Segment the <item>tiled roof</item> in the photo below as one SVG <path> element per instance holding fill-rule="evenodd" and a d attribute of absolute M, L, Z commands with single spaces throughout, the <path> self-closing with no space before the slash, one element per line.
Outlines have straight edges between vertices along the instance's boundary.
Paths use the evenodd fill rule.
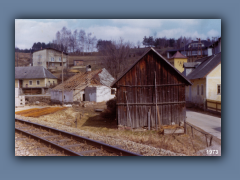
<path fill-rule="evenodd" d="M 53 90 L 60 90 L 64 89 L 66 91 L 70 91 L 76 89 L 76 90 L 80 90 L 85 89 L 87 86 L 92 85 L 90 86 L 104 85 L 109 87 L 111 83 L 115 80 L 108 72 L 104 67 L 103 69 L 82 73 L 77 74 L 70 78 L 66 81 L 53 88 Z"/>
<path fill-rule="evenodd" d="M 178 58 L 188 58 L 182 54 L 178 51 L 169 59 Z"/>
<path fill-rule="evenodd" d="M 131 66 L 126 70 L 112 83 L 111 87 L 115 86 L 113 85 L 115 84 L 131 69 L 142 59 L 145 55 L 151 51 L 153 51 L 155 53 L 164 61 L 173 69 L 187 82 L 187 84 L 191 85 L 192 83 L 183 75 L 167 60 L 160 54 L 155 50 L 155 49 L 151 48 L 145 52 L 139 59 L 134 62 L 132 66 Z"/>
<path fill-rule="evenodd" d="M 57 77 L 56 77 L 50 72 L 42 66 L 30 66 L 26 67 L 15 67 L 15 79 L 29 79 L 46 78 L 57 79 Z"/>
<path fill-rule="evenodd" d="M 192 71 L 192 72 L 188 74 L 187 78 L 190 79 L 194 79 L 203 78 L 210 72 L 219 64 L 221 63 L 221 51 L 220 53 L 207 57 L 200 59 L 199 59 L 194 62 L 198 62 L 202 63 L 200 65 L 196 67 L 196 69 Z"/>

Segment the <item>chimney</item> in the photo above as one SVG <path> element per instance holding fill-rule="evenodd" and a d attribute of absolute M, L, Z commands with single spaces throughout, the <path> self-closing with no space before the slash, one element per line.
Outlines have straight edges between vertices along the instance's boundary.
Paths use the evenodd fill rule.
<path fill-rule="evenodd" d="M 86 76 L 86 80 L 85 80 L 87 85 L 91 84 L 90 83 L 90 74 L 89 74 L 91 71 L 91 65 L 87 65 L 86 67 L 86 71 L 87 75 Z"/>
<path fill-rule="evenodd" d="M 91 65 L 87 65 L 86 68 L 86 72 L 91 72 Z"/>

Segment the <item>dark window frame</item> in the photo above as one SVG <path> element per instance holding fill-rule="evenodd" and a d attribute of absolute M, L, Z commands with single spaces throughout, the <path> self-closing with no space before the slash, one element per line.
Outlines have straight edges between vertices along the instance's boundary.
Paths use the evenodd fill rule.
<path fill-rule="evenodd" d="M 204 87 L 202 83 L 201 86 L 201 95 L 204 95 Z"/>
<path fill-rule="evenodd" d="M 115 89 L 111 89 L 111 95 L 115 95 L 116 94 L 116 90 Z"/>
<path fill-rule="evenodd" d="M 217 95 L 221 95 L 221 84 L 217 84 Z"/>
<path fill-rule="evenodd" d="M 197 85 L 197 95 L 199 95 L 199 85 Z"/>

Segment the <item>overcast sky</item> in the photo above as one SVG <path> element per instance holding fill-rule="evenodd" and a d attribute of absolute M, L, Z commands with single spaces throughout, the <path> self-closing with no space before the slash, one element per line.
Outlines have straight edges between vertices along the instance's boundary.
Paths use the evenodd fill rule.
<path fill-rule="evenodd" d="M 52 41 L 55 37 L 56 32 L 61 30 L 64 25 L 73 32 L 76 28 L 78 30 L 83 29 L 87 33 L 91 32 L 97 39 L 108 40 L 117 40 L 121 37 L 126 41 L 137 43 L 137 41 L 142 41 L 144 36 L 152 36 L 156 33 L 156 37 L 161 37 L 174 38 L 176 39 L 182 36 L 205 39 L 208 37 L 212 37 L 221 36 L 221 19 L 15 19 L 15 46 L 21 49 L 27 49 L 31 48 L 34 42 L 43 42 L 48 43 Z"/>

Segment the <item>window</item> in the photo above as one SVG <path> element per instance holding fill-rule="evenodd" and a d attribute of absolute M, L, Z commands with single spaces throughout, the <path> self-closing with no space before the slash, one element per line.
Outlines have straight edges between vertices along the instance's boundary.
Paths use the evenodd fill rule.
<path fill-rule="evenodd" d="M 29 85 L 32 85 L 32 81 L 29 81 Z"/>
<path fill-rule="evenodd" d="M 197 95 L 199 95 L 199 85 L 197 85 Z"/>
<path fill-rule="evenodd" d="M 115 89 L 111 89 L 111 95 L 114 95 L 116 93 Z"/>
<path fill-rule="evenodd" d="M 217 95 L 221 95 L 221 84 L 218 84 L 217 87 Z"/>
<path fill-rule="evenodd" d="M 42 63 L 43 62 L 38 62 L 38 65 L 41 65 Z"/>
<path fill-rule="evenodd" d="M 203 85 L 201 85 L 201 94 L 202 96 L 204 92 Z"/>
<path fill-rule="evenodd" d="M 59 57 L 59 61 L 61 62 L 61 57 Z"/>
<path fill-rule="evenodd" d="M 40 80 L 35 81 L 37 82 L 37 85 L 40 85 Z"/>
<path fill-rule="evenodd" d="M 54 57 L 51 57 L 51 61 L 54 62 Z"/>

